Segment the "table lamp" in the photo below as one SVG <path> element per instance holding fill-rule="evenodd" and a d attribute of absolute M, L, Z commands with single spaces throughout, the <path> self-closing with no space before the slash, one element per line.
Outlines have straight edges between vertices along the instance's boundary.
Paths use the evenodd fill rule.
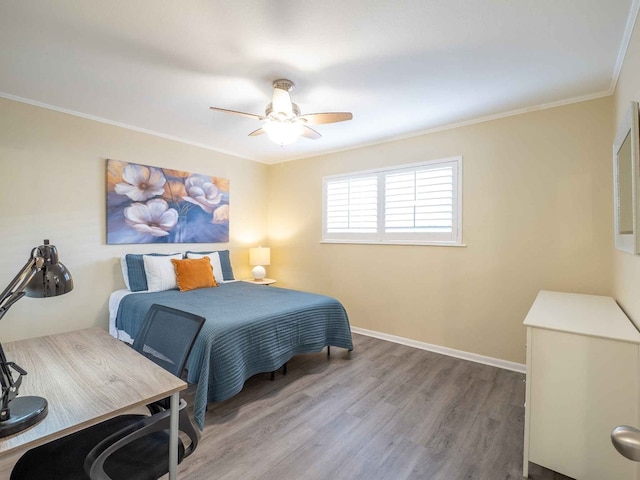
<path fill-rule="evenodd" d="M 24 296 L 39 298 L 51 297 L 67 293 L 73 289 L 73 281 L 69 272 L 63 264 L 59 263 L 57 250 L 55 246 L 49 244 L 49 240 L 44 240 L 44 244 L 31 250 L 30 257 L 24 266 L 0 295 L 0 319 L 5 315 L 9 308 Z M 13 362 L 7 361 L 4 351 L 0 342 L 0 384 L 1 388 L 0 405 L 0 438 L 16 433 L 37 423 L 46 416 L 48 405 L 45 398 L 34 396 L 28 396 L 18 397 L 18 392 L 23 376 L 28 373 Z M 14 381 L 12 369 L 18 373 L 18 378 Z"/>
<path fill-rule="evenodd" d="M 264 266 L 270 265 L 270 248 L 266 247 L 259 247 L 255 248 L 249 248 L 249 264 L 255 267 L 252 269 L 253 279 L 259 281 L 263 280 L 266 274 Z"/>

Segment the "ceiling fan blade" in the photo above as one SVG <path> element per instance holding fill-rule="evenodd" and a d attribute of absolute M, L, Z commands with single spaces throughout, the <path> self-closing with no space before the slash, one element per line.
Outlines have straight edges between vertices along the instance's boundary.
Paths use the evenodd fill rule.
<path fill-rule="evenodd" d="M 348 112 L 328 112 L 324 113 L 319 113 L 305 114 L 298 117 L 309 125 L 314 125 L 334 123 L 339 122 L 351 120 L 353 117 L 352 113 Z"/>
<path fill-rule="evenodd" d="M 260 120 L 264 120 L 265 118 L 264 116 L 253 114 L 226 109 L 221 108 L 217 107 L 210 107 L 211 110 L 219 111 L 221 112 L 230 113 L 247 117 L 254 119 Z"/>
<path fill-rule="evenodd" d="M 305 125 L 303 125 L 302 129 L 301 136 L 303 136 L 310 139 L 317 139 L 321 138 L 321 134 L 313 129 Z"/>
<path fill-rule="evenodd" d="M 249 134 L 249 136 L 257 136 L 266 133 L 263 127 L 260 127 Z"/>

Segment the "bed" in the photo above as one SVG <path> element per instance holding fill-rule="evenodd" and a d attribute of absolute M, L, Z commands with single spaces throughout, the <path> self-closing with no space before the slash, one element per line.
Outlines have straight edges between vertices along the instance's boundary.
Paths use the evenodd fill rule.
<path fill-rule="evenodd" d="M 194 420 L 202 429 L 207 403 L 226 400 L 239 392 L 248 378 L 257 373 L 275 371 L 294 355 L 321 351 L 326 345 L 352 350 L 353 346 L 348 318 L 344 308 L 336 299 L 321 295 L 236 281 L 222 284 L 214 288 L 202 288 L 188 291 L 170 290 L 155 292 L 134 292 L 123 290 L 113 293 L 110 300 L 110 334 L 129 342 L 134 338 L 150 306 L 156 303 L 184 310 L 205 317 L 206 321 L 197 339 L 187 363 L 188 382 L 197 384 L 194 405 Z"/>

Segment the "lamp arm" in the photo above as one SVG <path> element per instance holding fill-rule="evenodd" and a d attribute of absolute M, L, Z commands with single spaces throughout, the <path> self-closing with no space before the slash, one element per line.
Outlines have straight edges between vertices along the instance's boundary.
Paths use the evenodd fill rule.
<path fill-rule="evenodd" d="M 44 260 L 38 248 L 34 248 L 29 259 L 18 273 L 0 295 L 0 320 L 4 316 L 11 306 L 21 299 L 25 294 L 24 290 L 28 284 L 43 266 Z M 8 362 L 3 348 L 0 342 L 0 385 L 1 389 L 0 400 L 0 421 L 5 420 L 9 417 L 9 402 L 17 396 L 19 387 L 21 383 L 22 376 L 28 373 L 12 362 Z M 19 375 L 17 380 L 14 380 L 11 368 L 15 369 Z"/>
<path fill-rule="evenodd" d="M 0 320 L 5 315 L 9 308 L 21 298 L 25 294 L 24 289 L 31 280 L 42 267 L 44 259 L 39 255 L 35 254 L 35 248 L 34 251 L 29 259 L 23 267 L 0 295 Z"/>

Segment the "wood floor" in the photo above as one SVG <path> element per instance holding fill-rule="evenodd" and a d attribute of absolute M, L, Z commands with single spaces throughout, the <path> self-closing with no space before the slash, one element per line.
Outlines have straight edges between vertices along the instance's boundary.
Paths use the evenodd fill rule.
<path fill-rule="evenodd" d="M 377 480 L 427 479 L 440 480 L 474 479 L 501 480 L 522 478 L 524 375 L 354 334 L 355 350 L 350 353 L 334 347 L 328 360 L 325 353 L 302 355 L 291 359 L 286 377 L 278 374 L 272 383 L 267 373 L 248 379 L 242 392 L 228 401 L 210 405 L 201 442 L 196 452 L 179 467 L 179 479 L 184 480 L 298 480 L 356 479 Z M 569 479 L 530 463 L 530 478 L 536 480 Z"/>
<path fill-rule="evenodd" d="M 290 361 L 287 376 L 278 375 L 272 383 L 267 372 L 249 379 L 241 393 L 228 401 L 210 405 L 202 438 L 197 450 L 179 468 L 179 480 L 407 480 L 497 480 L 522 479 L 524 375 L 354 334 L 354 352 L 334 348 L 328 360 L 325 352 L 298 356 Z M 530 478 L 536 480 L 565 480 L 569 478 L 530 463 Z M 0 480 L 8 479 L 11 466 L 18 456 L 10 456 L 0 461 Z M 191 387 L 184 397 L 190 402 L 194 392 Z"/>

